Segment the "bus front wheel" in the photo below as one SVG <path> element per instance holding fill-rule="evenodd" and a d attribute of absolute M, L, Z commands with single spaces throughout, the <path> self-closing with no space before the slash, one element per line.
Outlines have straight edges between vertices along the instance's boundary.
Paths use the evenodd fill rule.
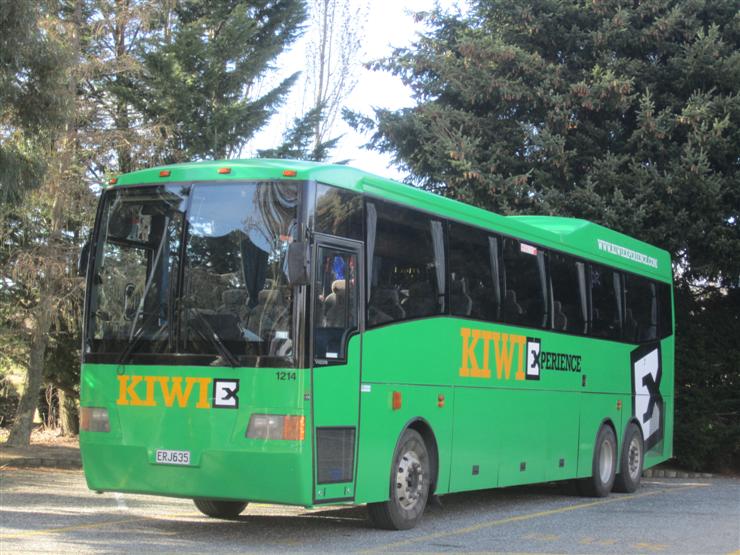
<path fill-rule="evenodd" d="M 232 519 L 237 517 L 246 507 L 248 503 L 246 502 L 217 500 L 209 499 L 197 498 L 193 500 L 195 505 L 204 515 L 215 518 L 226 519 Z"/>
<path fill-rule="evenodd" d="M 644 454 L 642 434 L 636 424 L 633 422 L 628 425 L 624 438 L 621 458 L 619 472 L 616 477 L 614 485 L 614 491 L 625 493 L 632 493 L 639 488 L 643 467 Z"/>
<path fill-rule="evenodd" d="M 617 461 L 617 444 L 614 432 L 609 425 L 603 425 L 597 434 L 592 463 L 592 475 L 577 482 L 579 491 L 582 495 L 592 497 L 604 497 L 608 495 L 612 488 L 615 480 Z"/>
<path fill-rule="evenodd" d="M 414 430 L 408 429 L 403 433 L 395 451 L 391 471 L 389 501 L 368 504 L 368 511 L 371 521 L 379 528 L 394 530 L 404 530 L 413 528 L 420 521 L 426 506 L 430 489 L 431 478 L 429 454 L 422 436 Z"/>

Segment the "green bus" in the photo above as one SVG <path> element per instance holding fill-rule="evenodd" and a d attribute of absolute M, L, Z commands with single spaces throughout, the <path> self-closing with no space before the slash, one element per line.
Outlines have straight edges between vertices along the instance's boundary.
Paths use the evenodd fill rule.
<path fill-rule="evenodd" d="M 665 251 L 587 221 L 556 217 L 506 217 L 344 166 L 281 160 L 231 160 L 180 164 L 134 172 L 114 179 L 101 195 L 93 236 L 80 262 L 87 279 L 81 386 L 81 450 L 86 481 L 92 490 L 141 493 L 190 498 L 204 515 L 233 519 L 252 501 L 312 507 L 327 504 L 367 504 L 371 520 L 382 529 L 409 529 L 419 521 L 431 495 L 542 482 L 574 480 L 583 495 L 606 496 L 612 491 L 631 492 L 638 488 L 642 471 L 672 456 L 674 361 L 671 260 Z"/>

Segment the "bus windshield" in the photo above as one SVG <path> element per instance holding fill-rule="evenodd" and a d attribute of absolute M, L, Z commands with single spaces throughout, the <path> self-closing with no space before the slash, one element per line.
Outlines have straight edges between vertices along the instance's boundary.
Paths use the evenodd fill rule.
<path fill-rule="evenodd" d="M 234 182 L 138 187 L 114 189 L 106 192 L 96 234 L 96 242 L 85 345 L 86 355 L 100 355 L 100 361 L 126 363 L 131 356 L 177 354 L 210 357 L 213 363 L 235 366 L 260 363 L 270 365 L 270 358 L 280 367 L 292 360 L 293 316 L 292 292 L 285 273 L 287 247 L 297 236 L 298 188 L 295 183 L 271 182 Z"/>

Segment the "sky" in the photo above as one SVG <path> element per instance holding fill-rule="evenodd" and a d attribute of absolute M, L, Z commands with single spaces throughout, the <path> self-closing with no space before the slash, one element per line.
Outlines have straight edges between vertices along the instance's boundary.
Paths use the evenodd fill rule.
<path fill-rule="evenodd" d="M 399 79 L 387 73 L 368 70 L 361 66 L 367 62 L 388 56 L 394 48 L 410 45 L 424 26 L 414 21 L 412 14 L 419 11 L 431 10 L 435 4 L 435 0 L 349 0 L 358 7 L 366 9 L 363 47 L 357 61 L 357 84 L 345 101 L 345 107 L 370 116 L 374 108 L 398 109 L 413 105 L 410 89 L 404 86 Z M 350 160 L 350 165 L 385 177 L 400 179 L 405 175 L 393 166 L 391 157 L 361 148 L 370 138 L 357 133 L 338 118 L 332 136 L 343 135 L 338 146 L 332 153 L 330 160 Z M 303 83 L 299 80 L 281 111 L 273 117 L 269 124 L 246 145 L 242 155 L 249 157 L 256 155 L 256 150 L 274 147 L 281 143 L 282 133 L 300 113 Z M 303 69 L 305 65 L 306 34 L 277 60 L 278 75 L 274 76 L 275 82 Z M 461 3 L 453 0 L 437 0 L 441 8 L 451 8 Z"/>

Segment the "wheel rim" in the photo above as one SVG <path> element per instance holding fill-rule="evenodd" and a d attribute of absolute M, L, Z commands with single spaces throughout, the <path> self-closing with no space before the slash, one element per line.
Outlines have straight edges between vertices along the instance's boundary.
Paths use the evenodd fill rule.
<path fill-rule="evenodd" d="M 402 455 L 398 463 L 395 479 L 395 495 L 396 499 L 402 508 L 406 510 L 412 509 L 420 502 L 422 495 L 424 483 L 423 467 L 418 455 L 413 451 L 409 450 Z"/>
<path fill-rule="evenodd" d="M 611 478 L 613 467 L 613 454 L 614 454 L 612 445 L 608 440 L 602 441 L 599 458 L 599 473 L 601 482 L 605 484 L 608 483 Z"/>
<path fill-rule="evenodd" d="M 628 469 L 630 477 L 634 482 L 639 477 L 641 462 L 641 447 L 639 439 L 637 436 L 633 436 L 630 442 L 628 450 Z"/>

